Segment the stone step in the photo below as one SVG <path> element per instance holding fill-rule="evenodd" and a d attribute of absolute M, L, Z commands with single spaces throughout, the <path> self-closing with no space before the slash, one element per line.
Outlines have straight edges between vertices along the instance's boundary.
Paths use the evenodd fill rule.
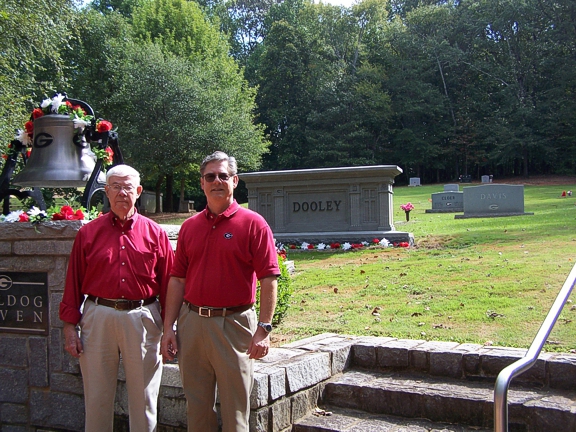
<path fill-rule="evenodd" d="M 292 432 L 314 432 L 323 431 L 346 432 L 373 432 L 377 431 L 398 432 L 491 432 L 491 429 L 447 423 L 437 423 L 422 419 L 411 419 L 379 414 L 372 414 L 362 411 L 337 407 L 326 407 L 326 412 L 315 413 L 311 414 L 297 422 L 292 427 Z"/>
<path fill-rule="evenodd" d="M 482 427 L 493 427 L 493 404 L 494 386 L 490 383 L 444 378 L 439 378 L 423 375 L 392 372 L 388 373 L 355 369 L 347 371 L 331 380 L 326 384 L 322 402 L 331 406 L 361 410 L 370 413 L 390 415 L 407 418 L 422 418 L 437 422 L 443 422 Z M 520 426 L 518 430 L 533 431 L 551 431 L 555 430 L 576 431 L 576 391 L 512 386 L 508 393 L 509 423 Z"/>

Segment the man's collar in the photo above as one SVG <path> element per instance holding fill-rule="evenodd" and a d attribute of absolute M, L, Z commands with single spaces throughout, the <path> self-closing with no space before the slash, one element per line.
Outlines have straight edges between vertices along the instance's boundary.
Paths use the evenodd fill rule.
<path fill-rule="evenodd" d="M 219 215 L 217 215 L 211 212 L 208 206 L 206 208 L 206 217 L 209 218 L 212 216 L 214 218 L 219 217 L 217 216 L 229 217 L 235 213 L 236 213 L 240 206 L 239 205 L 236 200 L 232 200 L 234 201 L 228 206 L 226 210 Z"/>
<path fill-rule="evenodd" d="M 139 216 L 138 212 L 136 208 L 134 208 L 134 212 L 131 216 L 127 218 L 124 224 L 122 224 L 120 218 L 115 214 L 111 211 L 108 214 L 109 219 L 111 223 L 113 226 L 117 224 L 122 227 L 125 227 L 129 229 L 137 222 Z"/>

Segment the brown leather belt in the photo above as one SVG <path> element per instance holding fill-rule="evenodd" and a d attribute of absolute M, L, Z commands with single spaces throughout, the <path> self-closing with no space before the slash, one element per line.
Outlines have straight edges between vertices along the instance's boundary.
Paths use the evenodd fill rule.
<path fill-rule="evenodd" d="M 239 306 L 223 308 L 201 307 L 196 306 L 192 304 L 185 300 L 184 302 L 190 310 L 196 312 L 202 317 L 224 317 L 233 313 L 243 312 L 252 308 L 254 304 L 248 304 Z"/>
<path fill-rule="evenodd" d="M 88 295 L 87 298 L 92 301 L 97 305 L 107 306 L 115 309 L 116 310 L 131 310 L 147 305 L 154 303 L 156 301 L 156 297 L 151 297 L 147 299 L 141 300 L 128 300 L 122 299 L 112 300 L 94 296 L 92 295 Z"/>

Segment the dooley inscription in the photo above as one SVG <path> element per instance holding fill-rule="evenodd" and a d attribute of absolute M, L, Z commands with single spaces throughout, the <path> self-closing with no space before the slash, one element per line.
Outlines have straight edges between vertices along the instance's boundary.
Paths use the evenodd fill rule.
<path fill-rule="evenodd" d="M 46 273 L 0 272 L 0 331 L 7 332 L 47 335 L 49 327 L 48 318 L 48 277 Z"/>
<path fill-rule="evenodd" d="M 328 211 L 328 212 L 340 210 L 341 200 L 329 200 L 324 202 L 322 201 L 301 201 L 303 202 L 295 201 L 293 203 L 293 212 L 309 212 L 307 211 L 315 212 L 319 211 L 320 212 Z"/>

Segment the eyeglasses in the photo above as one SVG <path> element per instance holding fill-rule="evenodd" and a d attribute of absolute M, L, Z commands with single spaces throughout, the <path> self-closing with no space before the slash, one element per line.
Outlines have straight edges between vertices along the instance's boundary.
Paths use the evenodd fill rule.
<path fill-rule="evenodd" d="M 109 188 L 116 193 L 120 193 L 120 191 L 123 191 L 128 194 L 133 192 L 136 188 L 133 186 L 125 186 L 117 184 L 112 184 L 114 185 L 107 185 L 108 187 Z"/>
<path fill-rule="evenodd" d="M 220 173 L 216 174 L 212 173 L 209 173 L 202 176 L 202 178 L 206 181 L 210 183 L 215 181 L 217 177 L 222 181 L 224 182 L 230 179 L 231 177 L 233 177 L 226 173 Z"/>

